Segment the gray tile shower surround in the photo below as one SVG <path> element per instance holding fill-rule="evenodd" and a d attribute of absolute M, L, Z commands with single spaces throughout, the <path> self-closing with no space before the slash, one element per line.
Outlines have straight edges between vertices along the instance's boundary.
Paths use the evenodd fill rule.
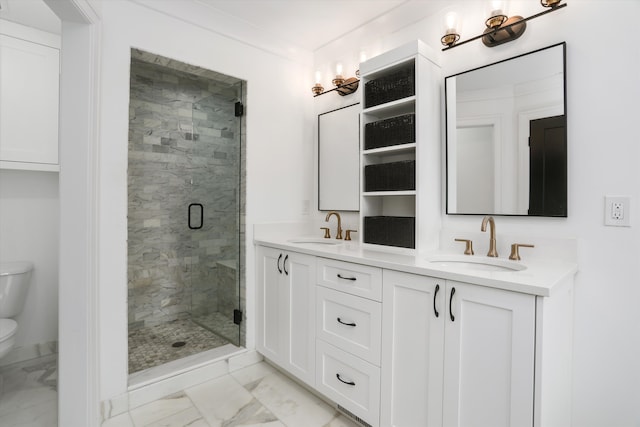
<path fill-rule="evenodd" d="M 187 324 L 190 318 L 206 326 L 213 322 L 207 318 L 218 318 L 215 323 L 228 325 L 221 335 L 236 337 L 230 341 L 238 346 L 237 326 L 232 324 L 233 310 L 244 293 L 239 296 L 235 268 L 238 249 L 238 194 L 239 154 L 233 104 L 239 97 L 238 79 L 134 50 L 132 61 L 130 109 L 128 190 L 129 198 L 128 227 L 128 250 L 130 355 L 134 358 L 135 372 L 141 360 L 170 361 L 151 349 L 148 358 L 137 351 L 135 338 L 157 334 L 153 329 L 167 323 Z M 186 226 L 188 203 L 202 203 L 205 207 L 203 229 L 191 230 Z M 226 343 L 218 338 L 202 341 L 202 351 Z M 181 351 L 172 351 L 174 358 L 183 357 Z M 244 214 L 244 203 L 239 207 Z M 149 331 L 138 331 L 139 327 Z M 235 327 L 235 334 L 229 332 Z"/>

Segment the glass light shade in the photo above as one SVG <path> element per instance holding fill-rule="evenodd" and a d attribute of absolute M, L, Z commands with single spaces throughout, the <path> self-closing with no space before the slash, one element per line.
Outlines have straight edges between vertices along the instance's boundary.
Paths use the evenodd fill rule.
<path fill-rule="evenodd" d="M 443 31 L 445 35 L 452 34 L 459 34 L 459 20 L 458 16 L 456 12 L 448 12 L 444 18 L 444 27 Z"/>
<path fill-rule="evenodd" d="M 489 0 L 486 4 L 486 17 L 491 18 L 496 16 L 503 15 L 508 16 L 508 1 L 504 0 Z"/>
<path fill-rule="evenodd" d="M 342 75 L 343 70 L 343 66 L 342 63 L 338 62 L 336 65 L 336 75 Z"/>
<path fill-rule="evenodd" d="M 319 70 L 315 72 L 315 83 L 320 83 L 321 79 L 321 73 Z"/>
<path fill-rule="evenodd" d="M 488 28 L 494 28 L 498 27 L 508 19 L 508 12 L 507 14 L 508 2 L 505 0 L 489 0 L 486 4 L 486 14 L 487 18 L 485 24 Z"/>

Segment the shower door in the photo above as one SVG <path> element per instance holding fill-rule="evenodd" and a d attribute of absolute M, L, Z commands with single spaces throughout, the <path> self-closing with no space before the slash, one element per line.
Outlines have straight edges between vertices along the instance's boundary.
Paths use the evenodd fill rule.
<path fill-rule="evenodd" d="M 128 164 L 128 310 L 129 374 L 134 373 L 216 348 L 244 345 L 240 326 L 240 283 L 244 283 L 240 214 L 244 213 L 241 186 L 245 170 L 241 155 L 244 124 L 237 103 L 242 100 L 244 83 L 238 79 L 138 50 L 132 48 Z"/>
<path fill-rule="evenodd" d="M 190 197 L 186 212 L 191 244 L 191 285 L 192 320 L 237 346 L 241 345 L 240 323 L 242 317 L 240 305 L 241 259 L 241 221 L 242 139 L 241 135 L 242 119 L 242 82 L 235 85 L 221 85 L 216 94 L 194 103 L 192 111 L 194 152 Z"/>

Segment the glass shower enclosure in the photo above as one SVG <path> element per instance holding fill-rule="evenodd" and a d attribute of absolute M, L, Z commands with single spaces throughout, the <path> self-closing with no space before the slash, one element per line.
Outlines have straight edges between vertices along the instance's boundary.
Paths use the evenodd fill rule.
<path fill-rule="evenodd" d="M 129 374 L 209 350 L 227 346 L 231 352 L 244 344 L 241 323 L 241 290 L 244 286 L 241 217 L 244 211 L 242 185 L 244 172 L 243 159 L 243 100 L 245 82 L 235 78 L 134 49 L 132 53 L 131 74 L 128 176 Z"/>

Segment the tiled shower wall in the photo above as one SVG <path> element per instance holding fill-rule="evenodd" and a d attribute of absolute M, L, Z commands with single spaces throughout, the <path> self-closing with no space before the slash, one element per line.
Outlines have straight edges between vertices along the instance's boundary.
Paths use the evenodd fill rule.
<path fill-rule="evenodd" d="M 133 50 L 131 68 L 128 187 L 128 239 L 129 329 L 150 326 L 209 313 L 225 306 L 224 315 L 232 318 L 232 311 L 225 302 L 238 300 L 238 286 L 219 285 L 218 277 L 230 277 L 217 271 L 220 261 L 225 265 L 238 265 L 240 247 L 238 233 L 240 222 L 239 206 L 241 163 L 239 118 L 234 117 L 234 105 L 242 96 L 240 80 L 139 51 Z M 189 203 L 201 203 L 204 207 L 203 227 L 199 230 L 189 230 L 187 213 Z M 200 222 L 198 217 L 192 221 L 192 226 Z"/>

